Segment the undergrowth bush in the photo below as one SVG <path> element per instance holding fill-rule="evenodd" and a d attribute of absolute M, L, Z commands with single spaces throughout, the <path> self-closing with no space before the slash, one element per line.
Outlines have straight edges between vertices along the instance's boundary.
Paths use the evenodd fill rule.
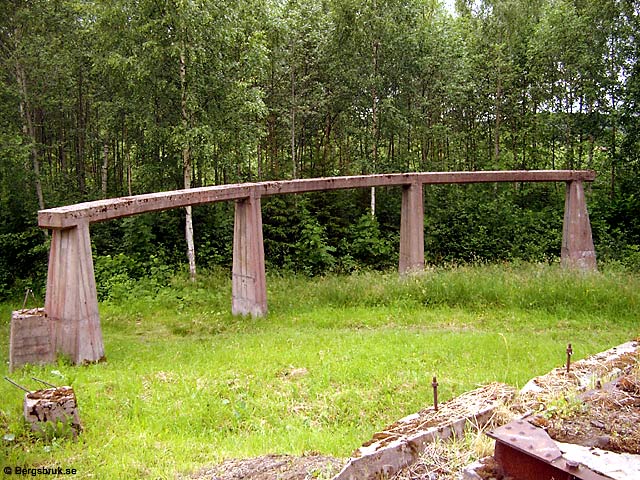
<path fill-rule="evenodd" d="M 355 261 L 356 265 L 377 269 L 384 269 L 389 268 L 398 261 L 397 246 L 399 239 L 397 235 L 389 236 L 386 237 L 382 234 L 378 220 L 367 212 L 360 217 L 356 223 L 349 230 L 349 235 L 348 239 L 343 246 L 343 250 L 347 252 Z"/>
<path fill-rule="evenodd" d="M 45 239 L 44 232 L 36 227 L 17 233 L 0 234 L 0 300 L 13 297 L 20 297 L 24 294 L 25 288 L 29 288 L 39 294 L 43 294 L 46 275 L 49 242 Z"/>
<path fill-rule="evenodd" d="M 143 293 L 156 293 L 162 287 L 168 285 L 171 278 L 176 270 L 170 266 L 165 264 L 157 257 L 153 255 L 149 256 L 147 260 L 143 262 L 121 253 L 113 256 L 109 255 L 99 255 L 95 257 L 94 268 L 98 297 L 100 301 L 111 299 L 123 299 Z"/>
<path fill-rule="evenodd" d="M 325 228 L 314 218 L 307 214 L 298 239 L 294 244 L 295 260 L 292 266 L 294 270 L 300 269 L 309 276 L 317 275 L 332 269 L 336 262 L 334 255 L 336 248 L 328 244 Z"/>

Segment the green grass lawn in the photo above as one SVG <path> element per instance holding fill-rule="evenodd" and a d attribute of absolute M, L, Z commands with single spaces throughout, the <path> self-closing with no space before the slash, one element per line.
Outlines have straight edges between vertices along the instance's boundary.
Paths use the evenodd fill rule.
<path fill-rule="evenodd" d="M 66 364 L 24 368 L 9 376 L 17 382 L 36 389 L 32 376 L 57 384 L 70 384 L 76 389 L 84 431 L 77 441 L 28 435 L 21 419 L 23 393 L 6 382 L 0 384 L 0 466 L 59 466 L 79 470 L 75 478 L 170 478 L 225 459 L 265 454 L 319 452 L 345 458 L 380 427 L 431 404 L 431 377 L 437 374 L 442 401 L 492 380 L 517 385 L 564 363 L 566 343 L 572 342 L 576 360 L 638 336 L 640 329 L 637 313 L 640 302 L 640 277 L 629 273 L 569 274 L 555 266 L 509 265 L 438 269 L 400 280 L 396 274 L 367 273 L 311 279 L 289 276 L 268 277 L 270 315 L 263 319 L 235 318 L 230 315 L 230 281 L 219 273 L 206 275 L 194 285 L 179 277 L 172 286 L 153 293 L 142 283 L 120 298 L 100 304 L 107 362 L 77 368 Z M 10 312 L 20 304 L 0 304 L 0 374 L 7 375 Z"/>

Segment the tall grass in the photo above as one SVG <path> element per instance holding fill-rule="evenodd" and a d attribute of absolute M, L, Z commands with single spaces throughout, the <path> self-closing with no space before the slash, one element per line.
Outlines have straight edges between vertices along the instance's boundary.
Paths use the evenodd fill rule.
<path fill-rule="evenodd" d="M 488 381 L 501 380 L 517 386 L 563 362 L 566 343 L 572 341 L 578 359 L 638 335 L 637 307 L 640 296 L 640 278 L 621 272 L 582 274 L 566 272 L 555 266 L 525 265 L 489 265 L 432 269 L 422 275 L 399 278 L 394 272 L 316 278 L 270 275 L 268 281 L 270 314 L 262 320 L 230 316 L 230 283 L 224 271 L 203 275 L 195 285 L 180 275 L 165 289 L 143 281 L 100 306 L 108 362 L 76 368 L 61 362 L 52 366 L 28 367 L 10 375 L 16 381 L 34 387 L 31 375 L 56 384 L 72 384 L 76 389 L 85 430 L 77 442 L 64 439 L 40 438 L 28 433 L 21 420 L 22 393 L 4 381 L 0 387 L 0 465 L 58 465 L 78 468 L 78 478 L 169 478 L 230 457 L 242 457 L 270 453 L 300 453 L 314 451 L 345 457 L 379 428 L 431 403 L 431 377 L 437 374 L 444 400 Z M 10 310 L 21 305 L 0 304 L 0 348 L 7 359 Z M 0 372 L 7 375 L 6 362 Z"/>
<path fill-rule="evenodd" d="M 395 272 L 385 274 L 365 273 L 349 277 L 329 276 L 314 282 L 312 288 L 300 277 L 277 277 L 271 280 L 279 308 L 297 308 L 299 304 L 294 301 L 302 295 L 305 307 L 314 309 L 317 305 L 340 307 L 365 306 L 403 306 L 411 308 L 429 306 L 445 306 L 478 309 L 490 307 L 536 310 L 555 313 L 568 309 L 574 311 L 607 314 L 630 313 L 637 305 L 638 297 L 633 290 L 637 287 L 638 276 L 627 272 L 579 273 L 544 264 L 462 266 L 431 269 L 424 274 L 399 278 Z M 292 289 L 296 289 L 296 297 L 290 294 Z"/>

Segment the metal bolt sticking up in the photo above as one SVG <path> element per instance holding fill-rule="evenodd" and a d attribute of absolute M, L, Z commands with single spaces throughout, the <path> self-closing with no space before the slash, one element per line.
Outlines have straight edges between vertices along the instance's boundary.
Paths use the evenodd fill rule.
<path fill-rule="evenodd" d="M 438 412 L 438 384 L 437 380 L 435 375 L 433 378 L 432 384 L 433 390 L 433 394 L 434 410 Z"/>
<path fill-rule="evenodd" d="M 571 343 L 569 343 L 566 350 L 567 357 L 566 368 L 566 372 L 568 373 L 570 372 L 571 356 L 573 353 L 572 347 Z"/>
<path fill-rule="evenodd" d="M 24 387 L 18 384 L 9 378 L 5 376 L 4 379 L 16 387 L 28 393 L 32 393 L 31 391 Z"/>

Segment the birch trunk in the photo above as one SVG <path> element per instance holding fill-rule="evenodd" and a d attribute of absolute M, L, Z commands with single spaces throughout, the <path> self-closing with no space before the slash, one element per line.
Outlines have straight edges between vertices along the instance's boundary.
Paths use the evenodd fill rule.
<path fill-rule="evenodd" d="M 503 96 L 502 87 L 502 81 L 500 67 L 498 67 L 498 74 L 496 90 L 495 117 L 494 140 L 494 160 L 497 161 L 500 159 L 501 150 L 500 146 L 501 126 L 502 114 L 501 110 L 502 94 Z"/>
<path fill-rule="evenodd" d="M 34 174 L 34 182 L 40 211 L 45 208 L 43 192 L 40 176 L 40 161 L 37 146 L 37 141 L 35 129 L 33 122 L 33 112 L 29 100 L 28 89 L 26 75 L 22 66 L 19 61 L 16 61 L 15 69 L 16 73 L 16 77 L 20 91 L 20 99 L 19 108 L 23 123 L 23 133 L 29 138 L 30 144 L 30 151 L 32 159 Z"/>
<path fill-rule="evenodd" d="M 374 75 L 374 83 L 372 89 L 372 126 L 373 148 L 373 173 L 377 173 L 378 155 L 378 139 L 379 135 L 378 114 L 377 104 L 378 102 L 377 90 L 378 64 L 378 59 L 379 41 L 375 39 L 372 44 L 372 55 Z M 376 194 L 375 187 L 371 187 L 371 203 L 370 212 L 372 217 L 375 217 L 376 203 Z"/>
<path fill-rule="evenodd" d="M 296 108 L 295 85 L 295 72 L 292 67 L 291 74 L 291 126 L 290 130 L 291 142 L 292 175 L 295 180 L 297 177 L 296 149 L 295 133 L 296 125 Z"/>
<path fill-rule="evenodd" d="M 106 139 L 103 144 L 103 160 L 101 172 L 101 188 L 102 198 L 105 199 L 107 198 L 107 191 L 108 169 L 109 145 Z"/>
<path fill-rule="evenodd" d="M 187 245 L 187 255 L 189 266 L 190 277 L 191 281 L 195 281 L 196 275 L 195 250 L 193 234 L 192 207 L 188 206 L 184 208 L 186 212 L 185 219 L 185 237 Z M 188 128 L 187 93 L 186 70 L 186 60 L 183 46 L 180 56 L 181 105 L 181 113 L 182 123 L 185 133 Z M 190 150 L 188 139 L 185 138 L 182 151 L 184 182 L 184 188 L 187 189 L 191 188 L 192 168 Z"/>

